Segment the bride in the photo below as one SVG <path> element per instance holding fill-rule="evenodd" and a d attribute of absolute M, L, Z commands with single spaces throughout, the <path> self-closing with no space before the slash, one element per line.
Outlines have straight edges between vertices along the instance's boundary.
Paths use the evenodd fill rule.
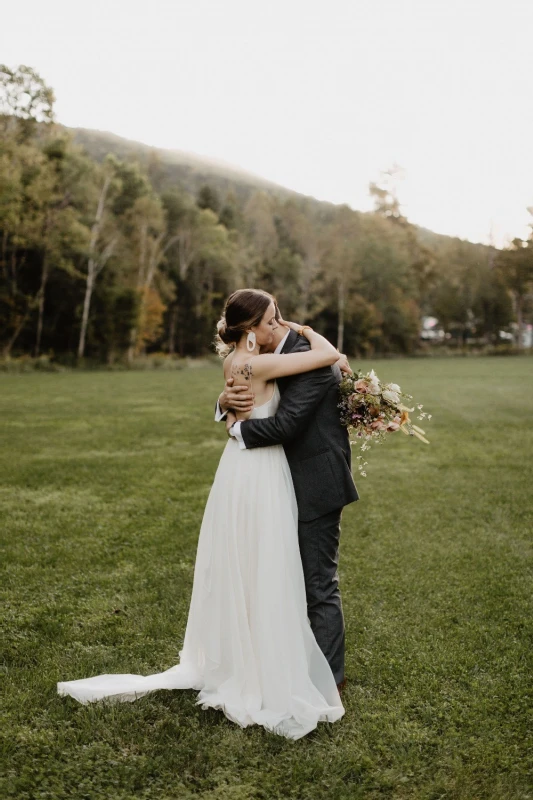
<path fill-rule="evenodd" d="M 162 673 L 145 676 L 129 674 L 108 674 L 56 684 L 58 692 L 85 704 L 106 698 L 112 701 L 131 701 L 159 689 L 199 689 L 196 702 L 204 708 L 221 709 L 228 718 L 243 727 L 254 724 L 294 740 L 305 736 L 321 721 L 334 722 L 345 714 L 332 670 L 316 641 L 307 616 L 306 595 L 297 534 L 298 514 L 290 470 L 282 445 L 242 450 L 234 437 L 229 439 L 222 455 L 207 502 L 199 536 L 189 614 L 179 663 Z M 277 325 L 274 298 L 261 290 L 245 289 L 234 292 L 228 299 L 218 327 L 217 349 L 224 358 L 224 376 L 253 390 L 256 404 L 250 415 L 237 414 L 237 419 L 271 417 L 277 410 L 280 395 L 275 379 L 332 365 L 339 354 L 327 340 L 309 328 L 282 321 L 278 322 L 306 336 L 312 348 L 308 352 L 282 355 L 260 354 L 260 348 L 270 345 Z"/>

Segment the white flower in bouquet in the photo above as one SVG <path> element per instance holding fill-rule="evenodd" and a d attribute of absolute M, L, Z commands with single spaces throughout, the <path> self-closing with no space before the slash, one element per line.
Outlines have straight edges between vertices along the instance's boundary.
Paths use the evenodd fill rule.
<path fill-rule="evenodd" d="M 399 403 L 400 399 L 399 394 L 395 391 L 390 388 L 383 391 L 382 395 L 385 400 L 390 403 L 396 405 Z"/>
<path fill-rule="evenodd" d="M 375 396 L 379 395 L 381 391 L 380 381 L 373 368 L 367 377 L 368 381 L 368 393 Z"/>
<path fill-rule="evenodd" d="M 389 434 L 401 430 L 404 434 L 413 436 L 425 443 L 429 444 L 424 431 L 410 420 L 409 413 L 414 412 L 415 408 L 410 408 L 406 403 L 413 400 L 412 396 L 403 392 L 397 383 L 382 384 L 373 369 L 368 375 L 357 370 L 353 375 L 345 375 L 340 385 L 340 401 L 339 405 L 341 424 L 348 428 L 351 444 L 359 444 L 361 452 L 365 452 L 371 448 L 370 441 L 380 443 L 389 438 Z M 418 404 L 419 420 L 432 416 L 422 411 L 423 406 Z M 364 477 L 366 473 L 366 462 L 358 464 L 359 474 Z M 357 460 L 362 460 L 363 456 L 359 455 Z"/>

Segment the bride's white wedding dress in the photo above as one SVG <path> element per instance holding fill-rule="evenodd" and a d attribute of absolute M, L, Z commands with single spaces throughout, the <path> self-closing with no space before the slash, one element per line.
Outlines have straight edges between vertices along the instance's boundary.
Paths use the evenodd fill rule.
<path fill-rule="evenodd" d="M 222 710 L 228 718 L 243 727 L 256 723 L 274 732 L 295 740 L 315 729 L 319 721 L 335 722 L 345 713 L 330 666 L 317 643 L 308 620 L 304 580 L 297 535 L 297 508 L 290 471 L 282 445 L 241 451 L 235 438 L 229 439 L 222 455 L 205 509 L 198 544 L 191 601 L 180 663 L 161 673 L 145 676 L 129 674 L 108 674 L 56 684 L 60 695 L 70 695 L 83 704 L 99 700 L 130 701 L 159 689 L 200 689 L 196 704 Z M 271 400 L 252 411 L 253 419 L 274 415 L 279 403 L 279 391 L 276 383 Z"/>

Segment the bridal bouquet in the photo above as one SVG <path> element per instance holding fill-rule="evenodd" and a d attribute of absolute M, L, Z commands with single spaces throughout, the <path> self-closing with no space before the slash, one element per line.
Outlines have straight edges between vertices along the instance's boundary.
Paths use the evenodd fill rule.
<path fill-rule="evenodd" d="M 419 404 L 410 408 L 407 404 L 413 401 L 413 397 L 401 391 L 396 383 L 382 384 L 373 369 L 368 375 L 358 371 L 352 375 L 345 374 L 340 384 L 340 401 L 339 406 L 342 425 L 348 428 L 351 444 L 361 444 L 360 448 L 363 454 L 371 448 L 370 441 L 382 444 L 387 434 L 400 430 L 407 435 L 415 436 L 423 442 L 429 444 L 424 431 L 412 422 L 408 415 L 416 410 L 418 420 L 431 420 L 431 415 L 423 411 L 423 405 Z M 365 456 L 360 454 L 357 458 L 360 475 L 366 477 L 365 468 L 368 462 L 364 460 Z"/>

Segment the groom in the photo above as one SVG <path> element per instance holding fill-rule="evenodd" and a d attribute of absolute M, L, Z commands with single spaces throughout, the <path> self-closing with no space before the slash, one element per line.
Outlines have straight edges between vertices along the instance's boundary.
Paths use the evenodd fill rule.
<path fill-rule="evenodd" d="M 237 438 L 241 447 L 246 449 L 283 444 L 291 471 L 299 514 L 298 535 L 305 582 L 309 618 L 314 635 L 332 670 L 339 689 L 344 688 L 345 629 L 339 584 L 338 567 L 341 513 L 344 506 L 359 498 L 351 473 L 351 453 L 348 432 L 340 423 L 338 406 L 338 384 L 341 378 L 340 365 L 346 371 L 351 371 L 344 356 L 333 366 L 277 379 L 281 397 L 279 407 L 274 417 L 246 420 L 234 424 L 228 432 Z M 253 407 L 253 396 L 246 386 L 233 387 L 233 379 L 229 379 L 219 398 L 215 421 L 222 419 L 229 409 L 249 412 Z M 276 353 L 298 353 L 310 348 L 307 338 L 279 325 L 274 334 L 271 350 Z"/>

